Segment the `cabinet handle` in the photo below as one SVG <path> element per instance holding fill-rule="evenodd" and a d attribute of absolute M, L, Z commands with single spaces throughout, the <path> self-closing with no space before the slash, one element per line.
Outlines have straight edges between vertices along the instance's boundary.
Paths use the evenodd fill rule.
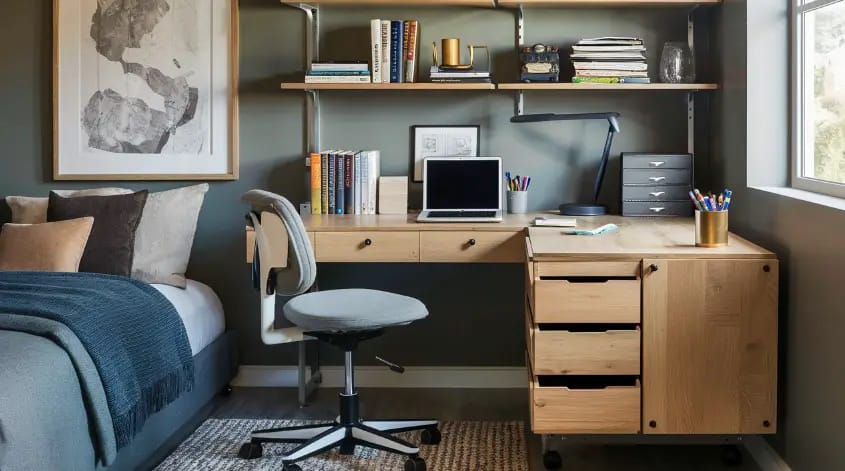
<path fill-rule="evenodd" d="M 652 420 L 650 421 L 649 422 L 649 427 L 654 428 L 656 428 L 657 424 L 656 421 Z"/>
<path fill-rule="evenodd" d="M 468 241 L 468 245 L 471 246 L 475 246 L 477 243 L 476 239 L 471 239 Z"/>
<path fill-rule="evenodd" d="M 665 195 L 665 192 L 663 191 L 657 191 L 655 192 L 648 193 L 653 197 L 660 197 Z"/>
<path fill-rule="evenodd" d="M 662 176 L 658 177 L 649 177 L 649 181 L 657 183 L 667 179 L 665 178 L 667 177 Z"/>
<path fill-rule="evenodd" d="M 659 270 L 659 266 L 656 264 L 651 264 L 649 268 L 651 271 L 652 272 L 656 272 Z"/>
<path fill-rule="evenodd" d="M 371 246 L 373 245 L 373 241 L 371 239 L 367 238 L 364 242 L 364 245 L 367 246 Z"/>
<path fill-rule="evenodd" d="M 659 213 L 665 210 L 665 207 L 652 207 L 648 209 L 655 213 Z"/>
<path fill-rule="evenodd" d="M 664 165 L 665 165 L 666 162 L 664 161 L 652 161 L 648 164 L 652 167 L 660 167 Z"/>

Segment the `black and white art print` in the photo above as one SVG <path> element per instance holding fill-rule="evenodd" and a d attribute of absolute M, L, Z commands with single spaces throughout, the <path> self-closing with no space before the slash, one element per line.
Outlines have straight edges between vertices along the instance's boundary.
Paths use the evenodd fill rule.
<path fill-rule="evenodd" d="M 55 134 L 54 177 L 65 180 L 104 179 L 236 179 L 237 172 L 237 0 L 56 0 L 55 62 Z"/>
<path fill-rule="evenodd" d="M 474 125 L 456 125 L 440 126 L 418 125 L 412 127 L 414 143 L 413 149 L 414 159 L 414 182 L 421 182 L 423 178 L 423 163 L 426 158 L 433 157 L 479 157 L 480 126 Z"/>

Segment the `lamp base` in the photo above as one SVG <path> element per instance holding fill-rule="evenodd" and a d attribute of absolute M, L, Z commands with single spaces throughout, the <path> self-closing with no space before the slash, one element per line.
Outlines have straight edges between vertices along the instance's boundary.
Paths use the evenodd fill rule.
<path fill-rule="evenodd" d="M 574 216 L 599 216 L 607 214 L 607 207 L 603 205 L 575 203 L 560 204 L 559 210 L 561 215 Z"/>

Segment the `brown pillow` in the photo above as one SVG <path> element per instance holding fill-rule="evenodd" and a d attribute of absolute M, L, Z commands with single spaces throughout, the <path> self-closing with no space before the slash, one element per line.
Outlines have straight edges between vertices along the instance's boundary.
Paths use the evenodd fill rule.
<path fill-rule="evenodd" d="M 48 197 L 42 197 L 6 196 L 6 203 L 11 208 L 12 218 L 12 223 L 21 224 L 39 224 L 47 222 Z M 66 197 L 89 196 L 106 196 L 122 194 L 132 194 L 132 190 L 117 188 L 96 188 L 94 189 L 72 190 L 54 190 L 59 196 Z"/>
<path fill-rule="evenodd" d="M 53 192 L 49 194 L 48 221 L 59 221 L 88 216 L 94 217 L 93 228 L 79 267 L 79 271 L 108 274 L 128 277 L 132 270 L 135 235 L 148 194 L 146 190 L 126 195 L 104 196 L 92 196 L 64 198 Z"/>
<path fill-rule="evenodd" d="M 0 270 L 68 272 L 77 272 L 94 222 L 92 216 L 65 221 L 32 225 L 5 224 L 0 232 Z"/>

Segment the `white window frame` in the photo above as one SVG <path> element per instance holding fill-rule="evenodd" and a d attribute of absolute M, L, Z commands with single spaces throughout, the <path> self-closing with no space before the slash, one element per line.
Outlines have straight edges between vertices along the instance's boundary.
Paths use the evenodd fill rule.
<path fill-rule="evenodd" d="M 804 57 L 803 41 L 804 37 L 804 13 L 837 3 L 845 0 L 791 0 L 791 20 L 792 28 L 791 49 L 792 54 L 791 67 L 792 83 L 791 90 L 792 100 L 791 127 L 792 131 L 791 186 L 798 189 L 824 194 L 841 198 L 845 198 L 845 185 L 807 177 L 803 176 L 802 168 L 806 164 L 804 151 L 806 142 L 812 139 L 814 128 L 811 119 L 807 119 L 804 103 L 808 92 L 803 86 L 808 79 L 812 84 L 814 69 L 811 62 L 813 58 Z"/>

